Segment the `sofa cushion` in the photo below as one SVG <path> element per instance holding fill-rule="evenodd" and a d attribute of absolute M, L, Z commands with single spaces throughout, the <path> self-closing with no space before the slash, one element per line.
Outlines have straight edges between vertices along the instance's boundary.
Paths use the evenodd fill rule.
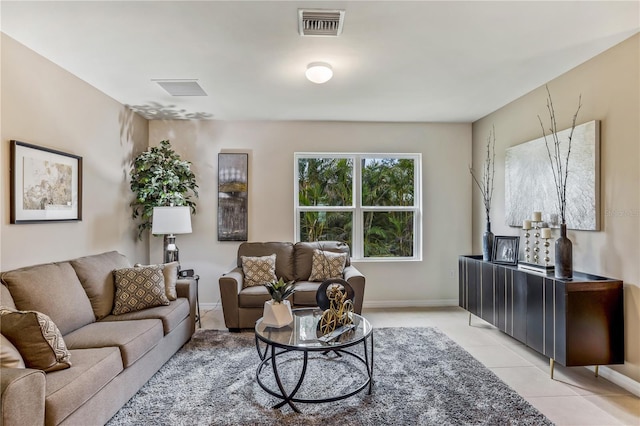
<path fill-rule="evenodd" d="M 112 312 L 113 316 L 162 305 L 169 305 L 169 301 L 166 295 L 162 266 L 156 265 L 148 266 L 118 269 L 114 271 L 116 291 L 114 305 Z"/>
<path fill-rule="evenodd" d="M 350 262 L 349 255 L 350 251 L 348 245 L 342 242 L 332 241 L 322 241 L 320 242 L 299 242 L 295 244 L 295 263 L 296 281 L 308 281 L 311 274 L 313 253 L 315 249 L 317 249 L 340 253 L 342 252 L 347 253 L 347 258 L 344 266 L 349 266 Z"/>
<path fill-rule="evenodd" d="M 64 336 L 69 349 L 83 349 L 116 346 L 120 349 L 123 366 L 127 368 L 158 344 L 163 337 L 162 321 L 155 319 L 146 319 L 131 321 L 103 321 L 90 324 Z"/>
<path fill-rule="evenodd" d="M 119 315 L 109 315 L 100 321 L 124 321 L 146 319 L 161 319 L 164 332 L 165 335 L 169 333 L 186 318 L 189 316 L 190 308 L 187 298 L 180 298 L 165 306 L 161 306 L 123 314 Z"/>
<path fill-rule="evenodd" d="M 238 249 L 237 266 L 242 268 L 242 256 L 249 256 L 253 257 L 260 256 L 267 256 L 272 254 L 276 254 L 276 263 L 275 272 L 277 277 L 287 281 L 295 280 L 294 261 L 294 247 L 292 243 L 288 242 L 242 242 Z"/>
<path fill-rule="evenodd" d="M 16 307 L 13 299 L 8 289 L 5 285 L 1 284 L 0 285 L 0 306 L 3 307 L 14 310 L 17 310 L 17 307 Z"/>
<path fill-rule="evenodd" d="M 170 263 L 155 265 L 143 265 L 138 263 L 134 265 L 135 267 L 152 266 L 158 266 L 162 267 L 162 271 L 164 276 L 165 292 L 169 302 L 177 299 L 176 287 L 178 276 L 179 262 L 170 262 Z"/>
<path fill-rule="evenodd" d="M 74 362 L 73 368 L 61 371 L 47 376 L 45 406 L 46 424 L 59 424 L 111 381 L 123 370 L 122 360 L 118 348 L 114 346 L 101 348 L 81 349 L 71 351 Z"/>
<path fill-rule="evenodd" d="M 242 256 L 242 267 L 244 276 L 243 287 L 257 286 L 276 281 L 277 279 L 275 273 L 276 254 L 271 254 L 273 255 L 254 257 L 250 256 Z"/>
<path fill-rule="evenodd" d="M 295 287 L 296 291 L 294 292 L 293 299 L 294 305 L 299 306 L 317 306 L 316 294 L 318 289 L 321 284 L 320 282 L 301 281 L 296 283 Z"/>
<path fill-rule="evenodd" d="M 61 262 L 32 266 L 2 273 L 2 280 L 10 291 L 17 308 L 22 311 L 39 311 L 52 319 L 63 335 L 95 321 L 95 317 L 89 299 L 82 286 L 73 268 L 69 262 Z"/>
<path fill-rule="evenodd" d="M 96 319 L 100 319 L 110 314 L 114 303 L 115 287 L 113 274 L 113 270 L 132 266 L 125 256 L 115 251 L 111 251 L 105 253 L 73 259 L 69 262 L 74 269 L 90 301 Z"/>
<path fill-rule="evenodd" d="M 244 308 L 252 308 L 263 307 L 265 302 L 271 299 L 271 297 L 268 291 L 265 286 L 254 286 L 242 289 L 238 295 L 238 306 Z"/>
<path fill-rule="evenodd" d="M 348 253 L 336 253 L 329 251 L 316 249 L 313 253 L 312 260 L 312 267 L 309 281 L 321 281 L 338 278 L 342 278 Z"/>
<path fill-rule="evenodd" d="M 17 348 L 4 335 L 0 334 L 0 367 L 5 368 L 26 368 L 24 361 Z"/>
<path fill-rule="evenodd" d="M 41 370 L 48 372 L 69 368 L 71 366 L 70 353 L 60 332 L 54 322 L 47 316 L 39 312 L 31 311 L 13 311 L 6 309 L 0 309 L 0 331 L 18 350 L 24 361 L 26 367 Z"/>

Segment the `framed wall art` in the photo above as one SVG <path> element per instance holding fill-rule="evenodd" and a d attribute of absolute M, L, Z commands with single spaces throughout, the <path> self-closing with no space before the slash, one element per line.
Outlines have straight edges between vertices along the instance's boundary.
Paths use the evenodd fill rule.
<path fill-rule="evenodd" d="M 518 265 L 519 247 L 519 237 L 515 236 L 494 236 L 492 262 L 507 265 Z"/>
<path fill-rule="evenodd" d="M 82 221 L 82 157 L 14 140 L 11 140 L 10 151 L 10 223 L 14 224 L 37 223 L 61 221 Z"/>
<path fill-rule="evenodd" d="M 248 153 L 218 153 L 218 241 L 247 241 L 248 237 Z"/>

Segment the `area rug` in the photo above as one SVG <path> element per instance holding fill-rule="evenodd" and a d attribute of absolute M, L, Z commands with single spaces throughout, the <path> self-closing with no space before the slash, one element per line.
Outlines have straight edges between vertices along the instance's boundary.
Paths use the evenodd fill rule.
<path fill-rule="evenodd" d="M 109 421 L 108 426 L 157 425 L 446 425 L 552 425 L 550 421 L 468 353 L 436 328 L 374 328 L 374 381 L 372 393 L 368 395 L 366 390 L 344 400 L 319 404 L 299 403 L 300 415 L 287 406 L 277 409 L 271 407 L 280 401 L 266 393 L 255 380 L 256 368 L 260 362 L 252 332 L 234 333 L 200 329 L 187 344 L 161 368 L 139 392 Z M 311 359 L 299 397 L 329 396 L 365 379 L 362 369 L 353 357 L 316 353 Z M 291 372 L 291 377 L 283 377 L 284 383 L 293 383 L 302 363 L 297 356 L 285 358 L 282 370 Z M 261 378 L 275 387 L 275 382 L 267 370 Z"/>

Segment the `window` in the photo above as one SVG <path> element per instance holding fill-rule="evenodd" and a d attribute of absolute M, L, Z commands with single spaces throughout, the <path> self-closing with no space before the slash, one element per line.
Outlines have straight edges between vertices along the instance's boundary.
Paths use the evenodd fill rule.
<path fill-rule="evenodd" d="M 420 202 L 421 154 L 349 154 L 295 153 L 295 170 L 296 182 L 294 190 L 296 217 L 296 234 L 298 241 L 312 241 L 333 240 L 344 241 L 350 245 L 353 259 L 387 260 L 392 259 L 420 260 L 421 256 Z"/>

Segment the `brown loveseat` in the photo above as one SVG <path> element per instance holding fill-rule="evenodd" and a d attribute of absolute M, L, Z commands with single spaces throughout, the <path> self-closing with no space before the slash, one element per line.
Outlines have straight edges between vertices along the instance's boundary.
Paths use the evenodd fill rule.
<path fill-rule="evenodd" d="M 308 281 L 312 271 L 312 259 L 314 250 L 319 249 L 327 251 L 347 253 L 347 259 L 342 278 L 346 280 L 354 290 L 354 309 L 355 313 L 361 313 L 364 295 L 365 283 L 365 278 L 349 261 L 349 246 L 345 243 L 332 241 L 322 242 L 301 242 L 294 244 L 290 242 L 249 242 L 243 243 L 239 246 L 237 256 L 237 267 L 220 277 L 219 284 L 225 324 L 230 331 L 237 331 L 243 328 L 253 328 L 257 320 L 263 315 L 264 303 L 270 299 L 267 289 L 263 286 L 255 286 L 247 287 L 243 285 L 244 279 L 242 264 L 242 256 L 268 256 L 276 253 L 275 273 L 276 277 L 288 281 L 296 281 L 295 292 L 292 297 L 292 307 L 308 307 L 317 306 L 316 293 L 321 281 Z"/>
<path fill-rule="evenodd" d="M 131 266 L 126 257 L 116 252 L 101 253 L 68 261 L 33 266 L 1 273 L 0 304 L 8 309 L 24 311 L 37 311 L 49 316 L 58 328 L 70 353 L 71 367 L 46 373 L 32 368 L 2 368 L 0 380 L 2 407 L 0 424 L 5 426 L 20 425 L 98 425 L 107 422 L 195 332 L 196 282 L 190 279 L 179 279 L 176 284 L 177 298 L 165 305 L 112 316 L 115 293 L 113 271 Z"/>

